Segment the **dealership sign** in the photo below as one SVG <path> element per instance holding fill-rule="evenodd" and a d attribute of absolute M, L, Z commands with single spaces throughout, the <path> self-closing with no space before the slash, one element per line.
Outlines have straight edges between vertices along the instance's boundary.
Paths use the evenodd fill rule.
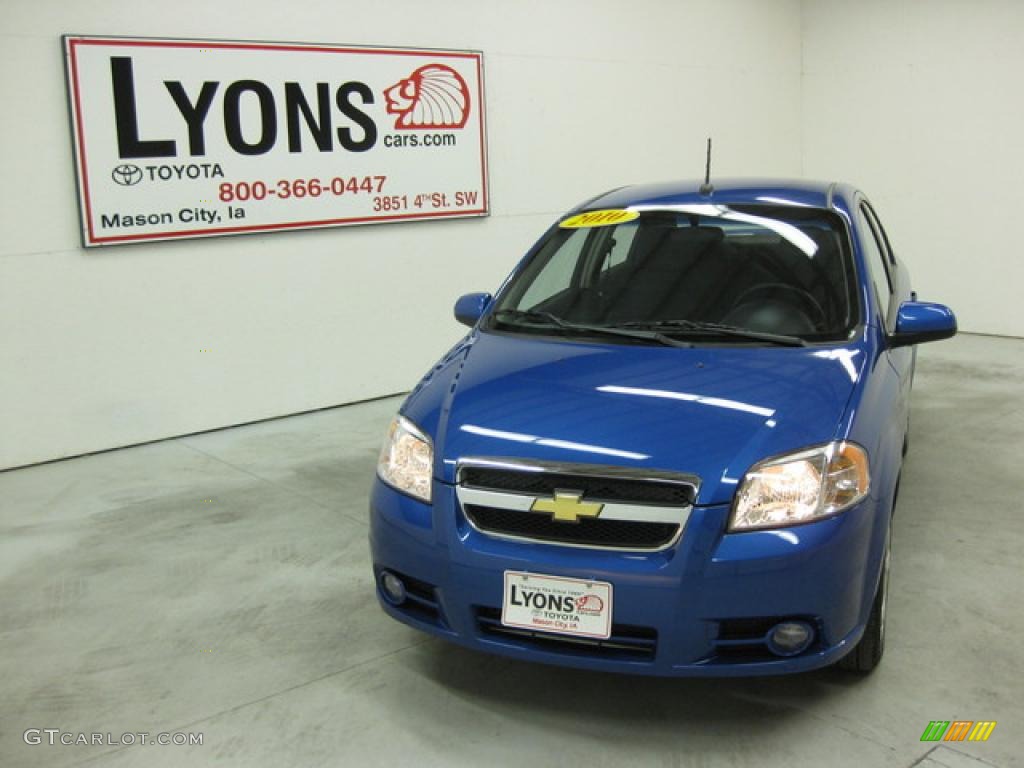
<path fill-rule="evenodd" d="M 91 246 L 177 238 L 370 223 L 487 215 L 488 204 L 481 52 L 294 44 L 66 36 L 64 40 L 70 106 L 84 245 Z"/>

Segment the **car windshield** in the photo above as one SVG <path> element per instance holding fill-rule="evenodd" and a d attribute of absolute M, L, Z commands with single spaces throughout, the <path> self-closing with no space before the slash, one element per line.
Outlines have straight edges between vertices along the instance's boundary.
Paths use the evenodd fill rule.
<path fill-rule="evenodd" d="M 556 229 L 509 282 L 495 306 L 490 327 L 532 333 L 593 333 L 598 328 L 646 330 L 645 340 L 657 336 L 736 343 L 787 340 L 798 343 L 845 339 L 857 322 L 857 303 L 846 231 L 840 219 L 827 210 L 789 206 L 699 204 L 649 208 L 643 206 L 603 217 L 622 223 L 593 226 L 570 226 L 572 218 Z"/>

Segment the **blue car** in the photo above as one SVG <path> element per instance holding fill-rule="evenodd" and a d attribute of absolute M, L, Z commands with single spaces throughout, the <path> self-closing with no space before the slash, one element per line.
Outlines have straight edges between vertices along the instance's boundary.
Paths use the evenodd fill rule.
<path fill-rule="evenodd" d="M 610 191 L 570 211 L 541 237 L 494 296 L 479 292 L 458 299 L 454 316 L 472 329 L 417 385 L 388 429 L 371 496 L 370 544 L 378 599 L 390 617 L 469 648 L 526 660 L 598 670 L 655 675 L 754 675 L 799 672 L 833 664 L 862 674 L 872 670 L 883 656 L 893 513 L 907 439 L 916 344 L 954 335 L 956 319 L 947 306 L 919 301 L 871 204 L 861 192 L 845 184 L 766 180 L 632 186 Z"/>

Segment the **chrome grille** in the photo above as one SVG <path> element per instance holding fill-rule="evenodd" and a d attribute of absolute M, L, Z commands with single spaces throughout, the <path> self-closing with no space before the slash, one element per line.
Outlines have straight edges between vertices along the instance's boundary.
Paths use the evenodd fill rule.
<path fill-rule="evenodd" d="M 581 519 L 575 523 L 557 522 L 542 514 L 471 505 L 465 505 L 464 512 L 478 530 L 543 541 L 567 543 L 586 546 L 622 549 L 657 549 L 667 545 L 675 539 L 680 527 L 677 523 L 590 519 Z"/>
<path fill-rule="evenodd" d="M 555 490 L 571 488 L 583 491 L 585 498 L 591 501 L 615 501 L 668 506 L 679 506 L 692 505 L 695 499 L 695 487 L 688 483 L 555 472 L 527 472 L 487 467 L 466 467 L 461 474 L 462 484 L 472 487 L 542 496 L 551 495 Z"/>
<path fill-rule="evenodd" d="M 462 511 L 470 525 L 481 533 L 497 537 L 581 547 L 627 551 L 656 551 L 668 548 L 678 541 L 697 495 L 699 480 L 692 476 L 657 471 L 579 464 L 556 464 L 518 460 L 473 458 L 459 463 L 457 493 Z M 535 502 L 552 498 L 557 493 L 572 493 L 588 504 L 600 503 L 604 506 L 596 517 L 581 516 L 575 520 L 555 519 L 553 515 L 531 509 Z"/>

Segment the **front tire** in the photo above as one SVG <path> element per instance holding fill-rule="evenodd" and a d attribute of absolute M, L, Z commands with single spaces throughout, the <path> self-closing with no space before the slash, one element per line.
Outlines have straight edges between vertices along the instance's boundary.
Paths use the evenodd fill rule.
<path fill-rule="evenodd" d="M 891 558 L 892 522 L 890 523 L 881 575 L 869 619 L 863 635 L 857 645 L 837 663 L 839 669 L 859 675 L 867 675 L 877 667 L 883 655 L 885 646 L 889 577 Z"/>

